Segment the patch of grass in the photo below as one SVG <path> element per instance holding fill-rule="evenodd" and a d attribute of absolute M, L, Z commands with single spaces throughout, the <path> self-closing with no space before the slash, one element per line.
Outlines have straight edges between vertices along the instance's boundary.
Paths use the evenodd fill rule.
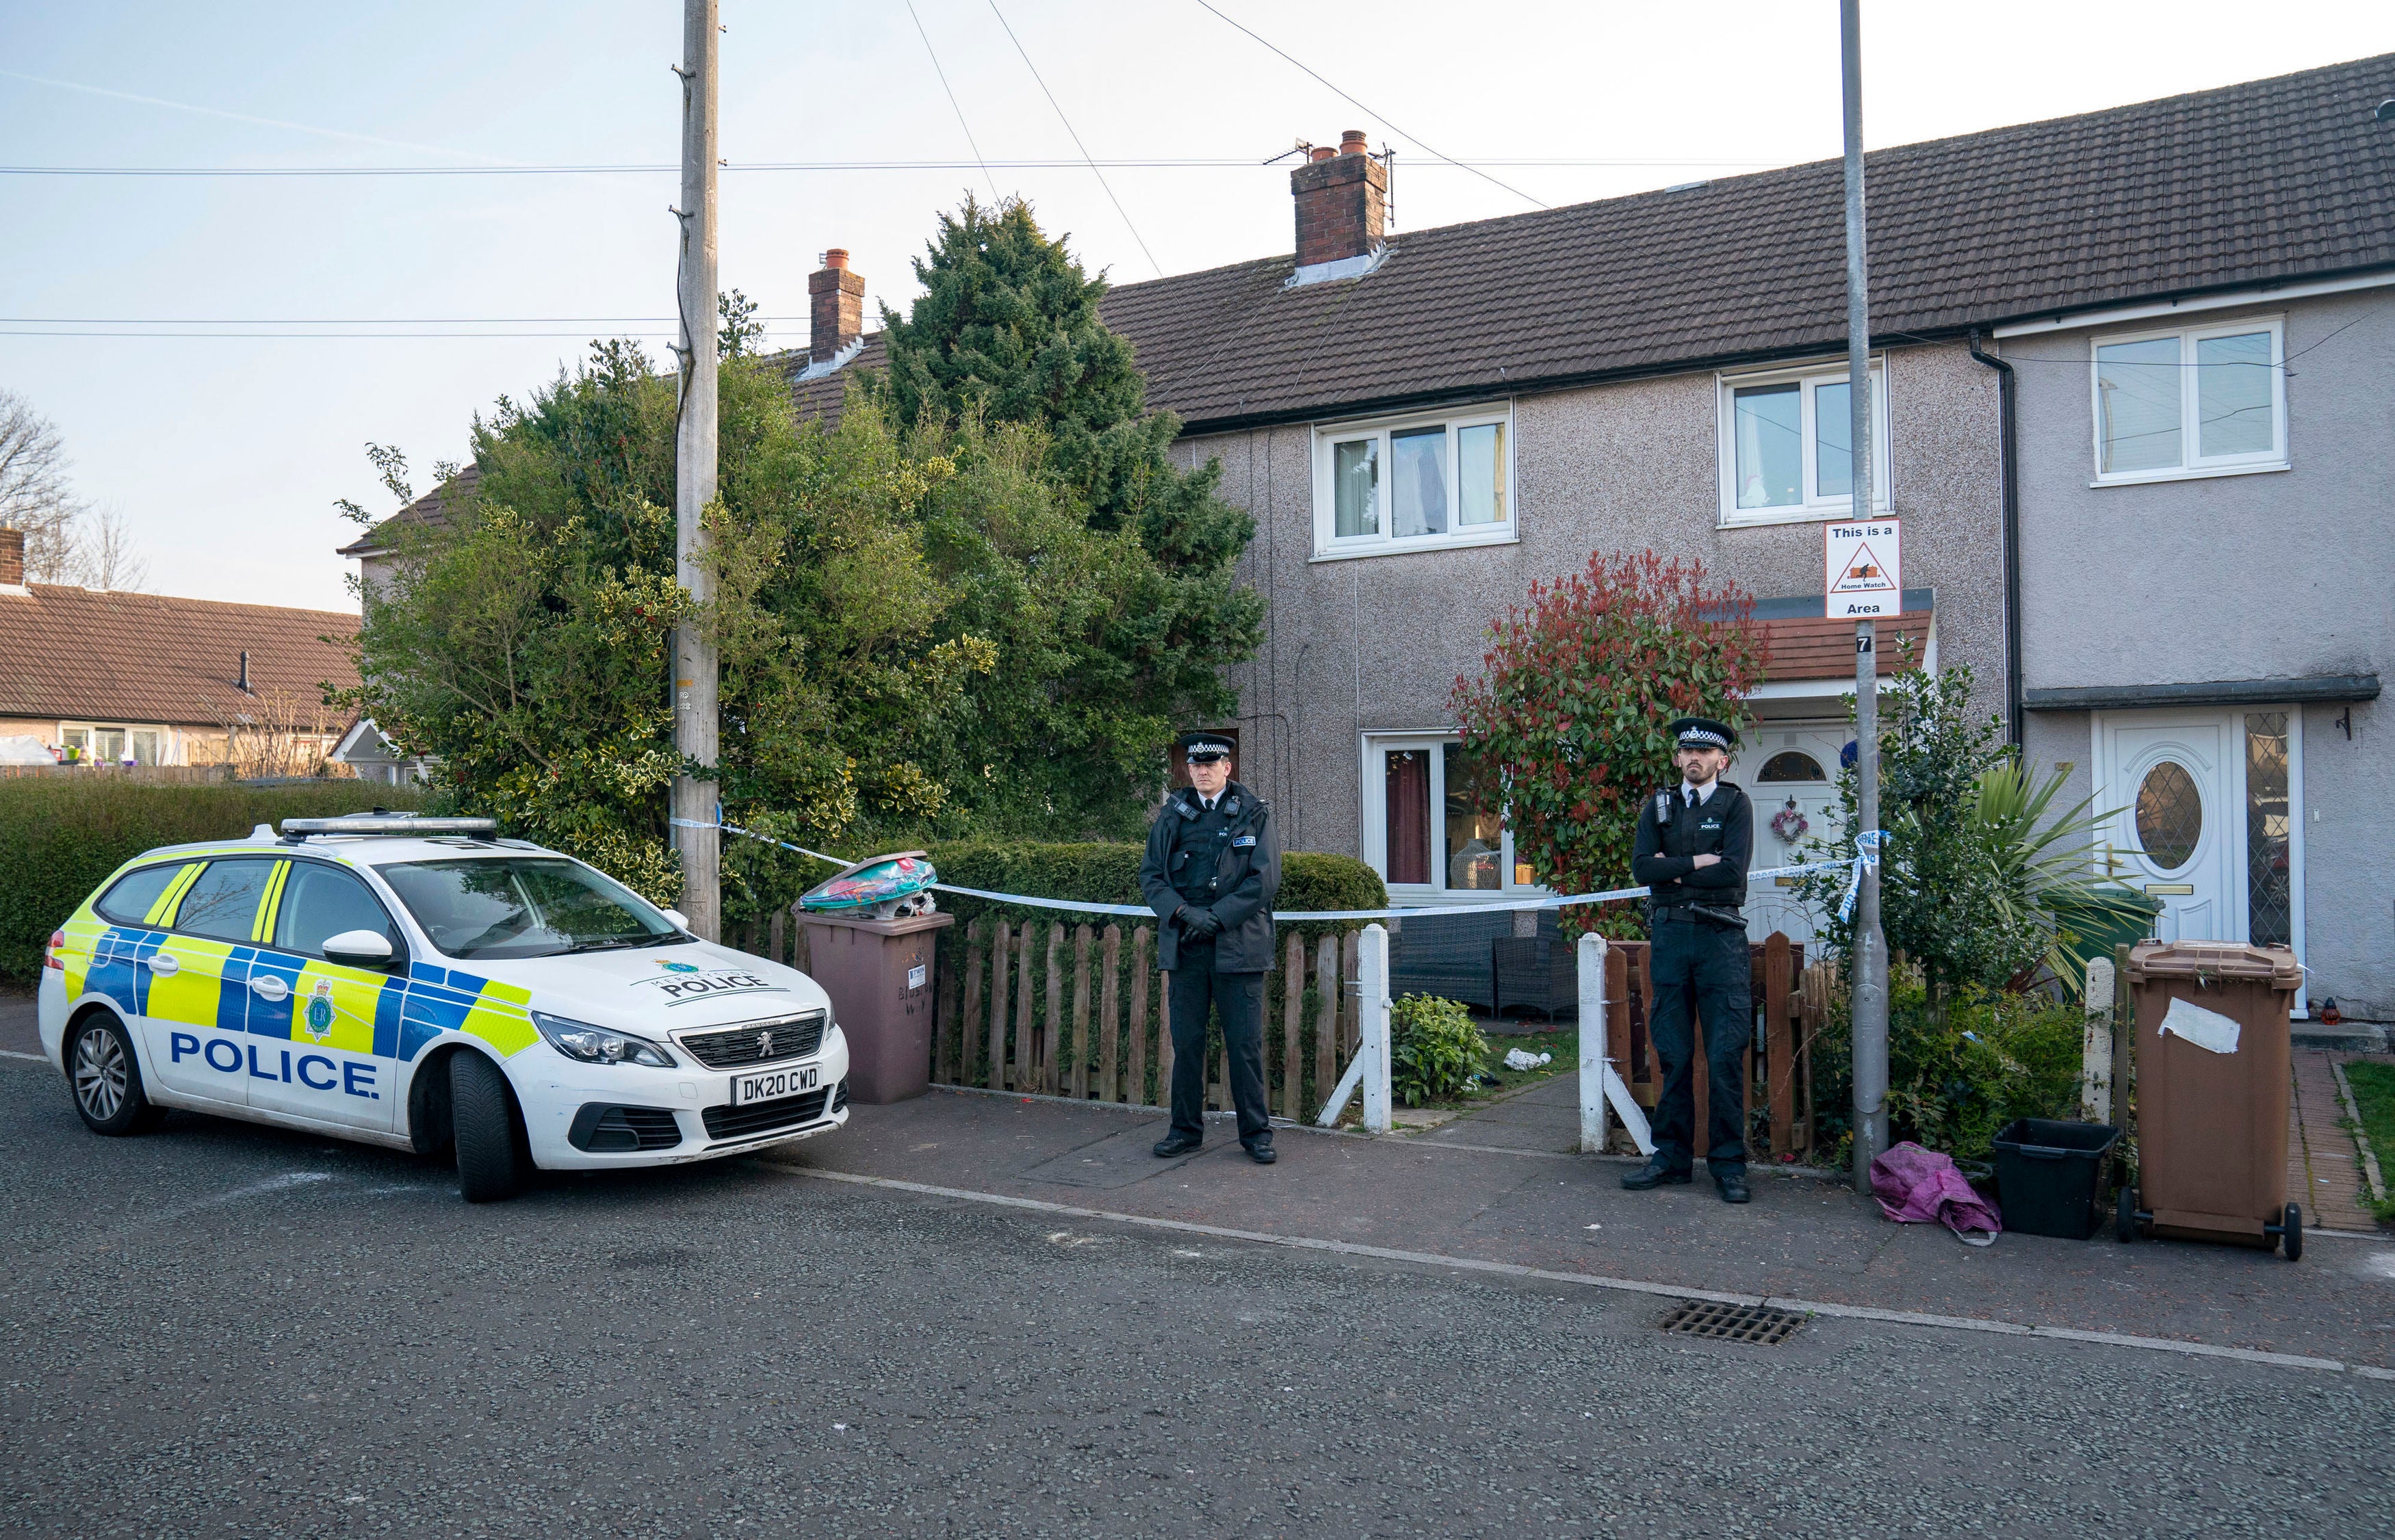
<path fill-rule="evenodd" d="M 2395 1064 L 2356 1061 L 2342 1066 L 2361 1115 L 2362 1127 L 2378 1159 L 2382 1174 L 2388 1170 L 2391 1160 L 2395 1160 Z M 2365 1186 L 2362 1200 L 2374 1208 L 2380 1223 L 2395 1223 L 2395 1197 L 2385 1203 L 2373 1203 Z"/>

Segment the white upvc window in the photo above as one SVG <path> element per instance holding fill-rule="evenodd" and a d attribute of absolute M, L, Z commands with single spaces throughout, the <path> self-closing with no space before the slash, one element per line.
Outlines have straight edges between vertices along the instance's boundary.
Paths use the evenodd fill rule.
<path fill-rule="evenodd" d="M 2118 484 L 2287 468 L 2283 321 L 2269 316 L 2204 326 L 2100 336 L 2091 339 L 2096 485 Z"/>
<path fill-rule="evenodd" d="M 1511 405 L 1506 403 L 1467 410 L 1428 413 L 1317 428 L 1314 444 L 1316 559 L 1324 560 L 1419 549 L 1512 542 L 1517 538 Z"/>
<path fill-rule="evenodd" d="M 1719 376 L 1720 523 L 1725 526 L 1782 523 L 1853 516 L 1851 405 L 1849 375 L 1843 365 L 1814 366 Z M 1889 407 L 1884 358 L 1872 364 L 1874 460 L 1872 507 L 1881 512 L 1890 509 Z"/>
<path fill-rule="evenodd" d="M 1365 862 L 1382 875 L 1393 898 L 1415 902 L 1519 897 L 1542 893 L 1528 866 L 1516 862 L 1510 832 L 1504 827 L 1497 776 L 1475 761 L 1454 733 L 1370 733 L 1364 736 L 1362 817 Z"/>

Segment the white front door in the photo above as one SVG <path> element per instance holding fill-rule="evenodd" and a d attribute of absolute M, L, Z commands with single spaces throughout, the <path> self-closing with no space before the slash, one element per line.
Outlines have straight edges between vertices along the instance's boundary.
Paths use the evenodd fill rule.
<path fill-rule="evenodd" d="M 1754 830 L 1752 869 L 1760 871 L 1823 859 L 1826 845 L 1838 839 L 1841 810 L 1836 783 L 1842 751 L 1851 735 L 1843 723 L 1771 721 L 1754 722 L 1726 776 L 1747 792 L 1753 806 Z M 1750 939 L 1760 943 L 1777 930 L 1797 943 L 1813 941 L 1817 916 L 1799 901 L 1793 878 L 1765 878 L 1749 885 L 1745 904 Z"/>
<path fill-rule="evenodd" d="M 2110 862 L 2121 879 L 2163 902 L 2157 935 L 2163 941 L 2247 941 L 2243 888 L 2245 829 L 2242 729 L 2238 718 L 2230 713 L 2140 713 L 2109 714 L 2098 722 L 2100 806 L 2116 810 L 2108 834 Z"/>

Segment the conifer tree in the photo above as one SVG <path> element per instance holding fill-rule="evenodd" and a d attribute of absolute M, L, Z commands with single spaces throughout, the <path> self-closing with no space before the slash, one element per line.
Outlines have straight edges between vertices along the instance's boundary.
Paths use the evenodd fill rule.
<path fill-rule="evenodd" d="M 1171 412 L 1146 410 L 1144 381 L 1128 341 L 1105 327 L 1099 314 L 1107 282 L 1088 275 L 1061 239 L 1049 239 L 1019 198 L 989 207 L 969 196 L 959 213 L 946 215 L 914 270 L 926 291 L 905 318 L 882 308 L 889 367 L 873 387 L 903 428 L 974 417 L 992 428 L 1017 423 L 1046 433 L 1051 480 L 1082 507 L 1092 530 L 1133 532 L 1154 562 L 1135 603 L 1113 622 L 1105 645 L 1131 665 L 1150 699 L 1196 716 L 1220 717 L 1236 710 L 1237 696 L 1223 681 L 1222 667 L 1253 656 L 1263 622 L 1263 597 L 1237 583 L 1236 565 L 1255 530 L 1250 515 L 1218 496 L 1219 462 L 1184 472 L 1167 455 L 1182 424 Z"/>

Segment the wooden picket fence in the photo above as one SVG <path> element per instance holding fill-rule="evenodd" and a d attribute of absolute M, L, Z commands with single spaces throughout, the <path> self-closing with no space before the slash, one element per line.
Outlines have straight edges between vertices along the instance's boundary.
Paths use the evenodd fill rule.
<path fill-rule="evenodd" d="M 1778 932 L 1752 948 L 1753 1007 L 1762 1022 L 1763 1053 L 1750 1056 L 1748 1107 L 1764 1111 L 1768 1122 L 1768 1155 L 1802 1153 L 1813 1149 L 1816 1110 L 1810 1066 L 1810 1046 L 1827 1020 L 1836 977 L 1833 962 L 1803 963 L 1803 946 Z M 1657 1102 L 1661 1077 L 1647 1025 L 1652 991 L 1647 943 L 1626 941 L 1608 945 L 1607 1017 L 1620 1034 L 1608 1046 L 1635 1100 L 1651 1109 Z M 1705 1127 L 1709 1099 L 1706 1076 L 1699 1073 L 1694 1084 L 1695 1126 Z M 1755 1156 L 1767 1152 L 1756 1140 Z"/>
<path fill-rule="evenodd" d="M 1164 1020 L 1168 976 L 1153 967 L 1155 927 L 985 918 L 940 931 L 932 1080 L 939 1084 L 1139 1105 L 1168 1105 L 1173 1049 Z M 1285 1118 L 1311 1119 L 1356 1047 L 1359 1033 L 1356 933 L 1286 938 L 1279 967 L 1267 975 L 1265 1061 L 1273 1111 Z M 1777 933 L 1753 949 L 1753 1005 L 1763 1022 L 1763 1053 L 1751 1065 L 1749 1105 L 1767 1113 L 1769 1155 L 1807 1152 L 1815 1146 L 1816 1109 L 1810 1065 L 1812 1044 L 1827 1022 L 1838 976 L 1834 961 L 1804 962 L 1804 947 Z M 1653 1107 L 1661 1079 L 1647 1024 L 1652 987 L 1646 942 L 1610 943 L 1606 991 L 1614 1062 L 1638 1102 Z M 729 928 L 727 945 L 808 970 L 806 930 L 779 911 L 768 920 Z M 1230 1104 L 1219 1030 L 1208 1039 L 1208 1104 L 1223 1110 Z M 1695 1086 L 1697 1127 L 1704 1126 L 1708 1089 L 1700 1073 Z"/>
<path fill-rule="evenodd" d="M 1165 1019 L 1169 976 L 1154 967 L 1155 927 L 985 918 L 942 932 L 933 1078 L 935 1083 L 1137 1105 L 1168 1105 L 1174 1051 Z M 1273 1111 L 1294 1120 L 1317 1112 L 1358 1039 L 1356 934 L 1285 938 L 1278 967 L 1265 974 L 1265 1073 Z M 1207 1043 L 1208 1104 L 1230 1107 L 1224 1051 L 1218 1028 Z"/>

